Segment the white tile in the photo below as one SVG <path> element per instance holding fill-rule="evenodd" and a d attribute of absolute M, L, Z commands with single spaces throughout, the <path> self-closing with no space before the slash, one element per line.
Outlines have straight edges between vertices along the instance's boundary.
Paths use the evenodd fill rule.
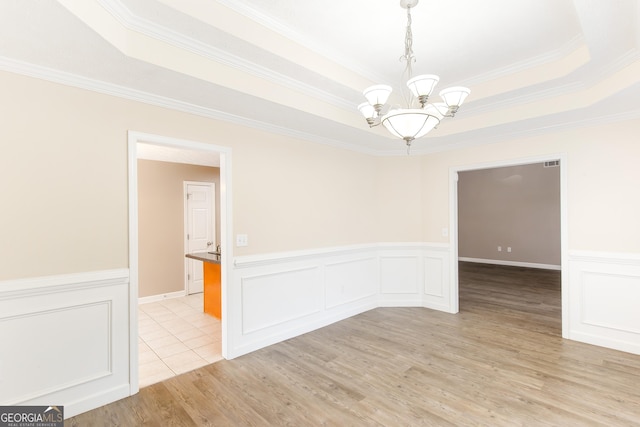
<path fill-rule="evenodd" d="M 178 342 L 167 346 L 156 348 L 154 348 L 154 352 L 164 361 L 166 358 L 182 352 L 189 351 L 189 349 L 184 343 Z"/>
<path fill-rule="evenodd" d="M 202 336 L 203 336 L 203 332 L 198 329 L 193 327 L 184 331 L 178 332 L 174 334 L 174 336 L 183 342 Z"/>
<path fill-rule="evenodd" d="M 188 351 L 176 354 L 172 356 L 164 358 L 163 360 L 169 368 L 177 374 L 179 374 L 193 370 L 208 364 L 207 361 L 202 358 L 192 350 L 188 350 Z"/>
<path fill-rule="evenodd" d="M 170 310 L 166 307 L 159 303 L 151 303 L 147 304 L 139 305 L 139 310 L 147 314 L 152 317 L 165 313 L 170 313 Z"/>
<path fill-rule="evenodd" d="M 144 352 L 140 352 L 138 357 L 140 366 L 144 365 L 142 364 L 147 364 L 152 362 L 161 361 L 161 360 L 157 354 L 153 351 L 148 351 Z M 139 375 L 142 376 L 142 374 Z"/>
<path fill-rule="evenodd" d="M 196 348 L 192 350 L 209 363 L 213 363 L 222 359 L 221 346 L 217 344 L 209 344 L 202 347 Z"/>
<path fill-rule="evenodd" d="M 145 341 L 149 347 L 155 351 L 159 348 L 164 347 L 175 344 L 180 343 L 180 340 L 174 336 L 169 334 L 169 335 L 153 340 Z"/>
<path fill-rule="evenodd" d="M 169 322 L 165 322 L 161 323 L 161 326 L 173 334 L 187 330 L 194 329 L 193 325 L 181 319 L 177 319 L 177 320 Z"/>
<path fill-rule="evenodd" d="M 203 312 L 203 293 L 159 301 L 140 305 L 138 313 L 139 333 L 139 383 L 141 387 L 165 380 L 178 373 L 183 373 L 222 359 L 221 354 L 221 321 Z"/>
<path fill-rule="evenodd" d="M 181 320 L 179 316 L 174 313 L 170 311 L 166 311 L 168 312 L 159 313 L 156 315 L 154 315 L 154 319 L 156 322 L 161 324 L 167 322 L 175 321 L 177 320 Z"/>
<path fill-rule="evenodd" d="M 141 377 L 144 377 L 161 374 L 172 373 L 172 371 L 164 362 L 160 360 L 155 360 L 157 361 L 152 361 L 148 363 L 144 363 L 139 365 L 139 372 Z"/>
<path fill-rule="evenodd" d="M 158 329 L 147 331 L 139 332 L 139 336 L 147 343 L 174 336 L 172 334 L 163 328 L 158 328 Z"/>
<path fill-rule="evenodd" d="M 184 343 L 188 348 L 193 349 L 207 345 L 212 344 L 214 342 L 212 338 L 208 336 L 204 335 L 201 335 L 201 336 L 184 341 Z"/>
<path fill-rule="evenodd" d="M 152 351 L 152 350 L 143 340 L 139 340 L 138 345 L 138 351 L 139 353 L 143 353 Z"/>

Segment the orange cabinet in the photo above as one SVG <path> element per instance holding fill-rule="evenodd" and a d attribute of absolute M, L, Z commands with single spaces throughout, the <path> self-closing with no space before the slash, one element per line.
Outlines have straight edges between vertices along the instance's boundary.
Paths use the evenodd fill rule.
<path fill-rule="evenodd" d="M 204 312 L 214 316 L 219 319 L 221 319 L 221 266 L 219 263 L 203 262 L 204 274 Z"/>

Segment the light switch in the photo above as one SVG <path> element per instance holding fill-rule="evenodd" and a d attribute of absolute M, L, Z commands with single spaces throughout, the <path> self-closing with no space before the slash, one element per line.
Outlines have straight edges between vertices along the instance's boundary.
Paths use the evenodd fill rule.
<path fill-rule="evenodd" d="M 248 238 L 247 234 L 237 234 L 236 239 L 236 245 L 237 247 L 248 246 Z"/>

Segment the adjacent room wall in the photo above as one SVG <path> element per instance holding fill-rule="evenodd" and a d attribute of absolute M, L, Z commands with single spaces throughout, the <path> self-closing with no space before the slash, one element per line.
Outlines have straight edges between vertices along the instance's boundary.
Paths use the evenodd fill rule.
<path fill-rule="evenodd" d="M 184 290 L 184 202 L 183 193 L 184 181 L 211 182 L 215 184 L 216 194 L 216 222 L 216 238 L 219 239 L 220 233 L 219 189 L 220 175 L 219 168 L 138 159 L 139 265 L 138 277 L 139 283 L 139 297 L 167 294 Z"/>
<path fill-rule="evenodd" d="M 535 264 L 550 266 L 560 266 L 560 167 L 543 167 L 543 163 L 531 164 L 460 172 L 458 184 L 458 231 L 459 257 L 501 262 Z"/>

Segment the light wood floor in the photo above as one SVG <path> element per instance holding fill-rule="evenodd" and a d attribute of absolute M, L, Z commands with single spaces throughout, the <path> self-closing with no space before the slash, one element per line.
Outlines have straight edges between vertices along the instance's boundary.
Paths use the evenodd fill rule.
<path fill-rule="evenodd" d="M 379 308 L 307 334 L 230 361 L 222 361 L 145 388 L 136 395 L 67 420 L 68 426 L 96 426 L 109 425 L 132 426 L 270 426 L 274 425 L 391 426 L 431 425 L 436 426 L 539 426 L 623 426 L 640 425 L 640 356 L 624 353 L 561 339 L 560 272 L 460 263 L 460 314 L 454 315 L 418 308 Z"/>

